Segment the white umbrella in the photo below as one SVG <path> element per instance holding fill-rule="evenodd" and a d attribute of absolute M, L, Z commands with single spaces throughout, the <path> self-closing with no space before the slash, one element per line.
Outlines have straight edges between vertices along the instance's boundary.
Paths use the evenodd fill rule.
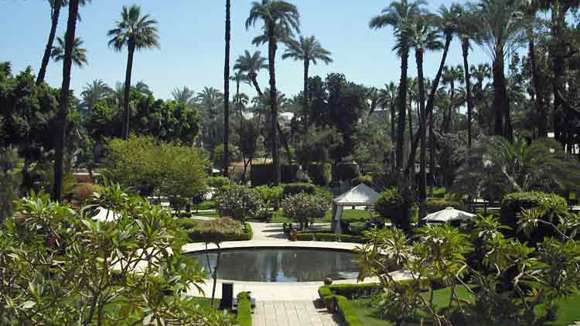
<path fill-rule="evenodd" d="M 452 207 L 448 207 L 444 209 L 430 214 L 423 219 L 428 222 L 439 222 L 446 223 L 454 221 L 467 221 L 473 219 L 475 216 L 475 214 L 469 213 L 464 211 L 458 210 Z"/>
<path fill-rule="evenodd" d="M 120 216 L 120 214 L 104 208 L 102 207 L 98 207 L 97 209 L 97 213 L 96 215 L 92 217 L 92 219 L 103 222 L 111 222 L 117 220 Z"/>

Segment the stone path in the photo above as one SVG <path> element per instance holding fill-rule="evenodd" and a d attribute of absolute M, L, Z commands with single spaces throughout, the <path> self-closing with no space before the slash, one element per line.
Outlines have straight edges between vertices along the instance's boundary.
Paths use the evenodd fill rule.
<path fill-rule="evenodd" d="M 317 307 L 313 301 L 279 301 L 275 302 L 257 302 L 253 317 L 252 326 L 329 326 L 342 325 L 338 318 L 332 314 L 327 312 L 325 307 Z"/>

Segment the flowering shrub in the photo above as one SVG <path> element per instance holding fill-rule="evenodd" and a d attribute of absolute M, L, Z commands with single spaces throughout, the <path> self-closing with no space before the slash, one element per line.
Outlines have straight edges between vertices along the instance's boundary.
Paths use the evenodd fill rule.
<path fill-rule="evenodd" d="M 244 224 L 246 217 L 256 217 L 263 208 L 264 206 L 264 202 L 260 193 L 254 189 L 249 188 L 242 186 L 233 185 L 233 186 L 224 188 L 217 194 L 215 199 L 220 216 L 227 216 L 240 221 Z"/>
<path fill-rule="evenodd" d="M 304 193 L 300 193 L 295 195 L 287 197 L 282 201 L 282 209 L 286 215 L 300 224 L 301 229 L 304 229 L 304 224 L 316 218 L 322 218 L 329 208 L 329 200 L 323 196 Z"/>

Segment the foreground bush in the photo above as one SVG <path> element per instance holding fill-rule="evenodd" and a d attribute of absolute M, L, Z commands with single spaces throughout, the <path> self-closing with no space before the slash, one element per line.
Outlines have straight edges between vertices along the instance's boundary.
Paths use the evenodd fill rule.
<path fill-rule="evenodd" d="M 91 220 L 92 209 L 88 207 L 78 212 L 65 205 L 53 202 L 43 197 L 33 197 L 20 200 L 16 217 L 7 219 L 0 229 L 0 325 L 97 325 L 136 324 L 227 325 L 234 324 L 222 314 L 210 309 L 201 309 L 193 299 L 183 295 L 189 287 L 200 283 L 204 276 L 194 259 L 182 254 L 181 249 L 185 241 L 174 220 L 167 211 L 138 198 L 129 196 L 117 188 L 105 189 L 92 203 L 116 212 L 117 219 L 108 223 Z"/>
<path fill-rule="evenodd" d="M 237 297 L 238 302 L 237 311 L 237 321 L 240 326 L 252 326 L 252 312 L 250 294 L 249 292 L 240 292 Z"/>
<path fill-rule="evenodd" d="M 326 197 L 318 195 L 314 195 L 306 193 L 301 193 L 285 198 L 282 202 L 282 209 L 287 216 L 300 224 L 300 229 L 303 230 L 305 223 L 311 222 L 314 219 L 324 217 L 325 213 L 329 209 L 330 203 Z"/>
<path fill-rule="evenodd" d="M 242 186 L 234 185 L 223 189 L 216 195 L 215 200 L 220 216 L 224 216 L 231 217 L 244 223 L 247 218 L 257 217 L 264 208 L 264 202 L 260 193 L 254 189 Z"/>
<path fill-rule="evenodd" d="M 381 192 L 381 193 L 379 198 L 375 204 L 375 209 L 382 218 L 390 220 L 394 225 L 404 230 L 410 230 L 410 220 L 409 216 L 410 204 L 396 188 L 392 188 Z"/>

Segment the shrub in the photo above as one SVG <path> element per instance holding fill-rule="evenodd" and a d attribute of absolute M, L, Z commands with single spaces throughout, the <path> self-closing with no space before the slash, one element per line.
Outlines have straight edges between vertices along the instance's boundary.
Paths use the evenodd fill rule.
<path fill-rule="evenodd" d="M 300 193 L 295 195 L 287 197 L 282 201 L 282 208 L 285 214 L 290 218 L 300 223 L 300 228 L 303 229 L 305 223 L 317 218 L 323 218 L 329 207 L 329 201 L 325 198 L 321 196 L 304 193 Z"/>
<path fill-rule="evenodd" d="M 352 184 L 354 185 L 365 184 L 370 187 L 374 186 L 373 185 L 373 177 L 370 175 L 362 175 L 358 177 L 357 177 L 352 180 Z"/>
<path fill-rule="evenodd" d="M 436 198 L 444 198 L 447 193 L 447 189 L 443 187 L 434 187 L 432 191 L 432 196 Z"/>
<path fill-rule="evenodd" d="M 312 194 L 316 193 L 316 188 L 313 184 L 305 183 L 289 183 L 291 184 L 287 184 L 283 185 L 283 191 L 282 196 L 283 198 L 301 193 Z"/>
<path fill-rule="evenodd" d="M 298 232 L 295 236 L 295 240 L 300 241 L 317 241 L 340 242 L 345 242 L 360 243 L 364 243 L 363 237 L 344 234 L 340 234 L 317 232 Z"/>
<path fill-rule="evenodd" d="M 341 315 L 347 326 L 363 326 L 363 324 L 360 320 L 356 312 L 353 308 L 350 301 L 346 297 L 338 295 L 339 296 L 335 296 L 337 305 L 337 309 L 340 315 Z"/>
<path fill-rule="evenodd" d="M 218 189 L 218 190 L 223 188 L 223 187 L 231 185 L 232 183 L 230 179 L 222 176 L 216 176 L 214 177 L 208 177 L 207 182 L 208 186 L 211 187 Z"/>
<path fill-rule="evenodd" d="M 307 166 L 307 172 L 312 181 L 315 185 L 322 186 L 327 186 L 332 180 L 332 165 L 329 163 L 314 163 Z"/>
<path fill-rule="evenodd" d="M 273 165 L 270 163 L 266 164 L 252 164 L 250 171 L 250 178 L 252 186 L 268 185 L 273 183 Z M 297 181 L 297 172 L 300 166 L 296 165 L 281 165 L 281 181 L 285 183 Z"/>
<path fill-rule="evenodd" d="M 215 199 L 220 216 L 227 216 L 245 222 L 246 217 L 256 217 L 263 208 L 264 204 L 263 200 L 260 194 L 257 190 L 241 186 L 236 185 L 222 189 L 216 196 Z"/>
<path fill-rule="evenodd" d="M 379 198 L 375 204 L 375 209 L 382 218 L 391 220 L 394 225 L 405 230 L 410 228 L 409 214 L 410 204 L 395 187 L 382 192 Z"/>
<path fill-rule="evenodd" d="M 200 220 L 198 221 L 190 219 L 178 219 L 178 223 L 187 233 L 191 242 L 196 242 L 219 243 L 226 241 L 240 241 L 251 240 L 252 236 L 252 230 L 250 225 L 248 224 L 243 225 L 238 221 L 226 217 L 224 218 L 216 219 L 204 221 Z"/>
<path fill-rule="evenodd" d="M 276 209 L 279 207 L 283 196 L 283 186 L 275 186 L 271 187 L 264 185 L 253 188 L 259 192 L 264 202 L 267 207 L 272 207 Z"/>
<path fill-rule="evenodd" d="M 461 210 L 465 209 L 464 204 L 461 202 L 457 200 L 440 198 L 430 198 L 426 200 L 425 207 L 427 214 L 442 210 L 448 207 L 453 207 Z"/>
<path fill-rule="evenodd" d="M 513 230 L 517 229 L 519 215 L 526 209 L 539 208 L 544 214 L 543 219 L 551 220 L 550 216 L 554 213 L 565 213 L 568 209 L 566 200 L 562 197 L 556 194 L 532 191 L 533 192 L 518 192 L 505 195 L 501 203 L 501 217 L 500 222 L 505 225 L 509 226 Z M 521 234 L 522 240 L 532 240 L 532 242 L 540 241 L 546 235 L 553 234 L 547 227 L 539 224 L 537 230 L 531 233 L 529 237 Z"/>
<path fill-rule="evenodd" d="M 342 162 L 335 165 L 332 171 L 333 180 L 338 181 L 350 181 L 360 176 L 360 168 L 358 164 L 354 163 L 346 163 Z"/>
<path fill-rule="evenodd" d="M 370 297 L 375 294 L 382 291 L 381 283 L 364 283 L 362 284 L 335 284 L 329 286 L 329 290 L 334 294 L 343 296 L 349 299 L 352 299 L 364 297 Z"/>
<path fill-rule="evenodd" d="M 240 326 L 252 326 L 252 320 L 251 301 L 249 292 L 240 292 L 237 297 L 238 306 L 237 307 L 237 321 Z"/>

